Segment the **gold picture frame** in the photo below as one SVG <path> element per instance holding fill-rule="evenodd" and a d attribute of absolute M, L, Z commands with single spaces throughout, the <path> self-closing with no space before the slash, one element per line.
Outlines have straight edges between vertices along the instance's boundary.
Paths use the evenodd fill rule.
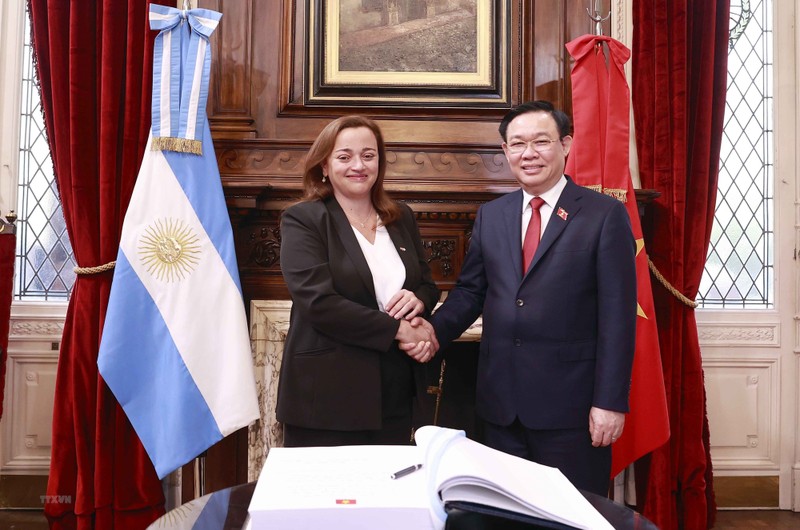
<path fill-rule="evenodd" d="M 508 0 L 307 0 L 308 17 L 306 105 L 447 105 L 491 107 L 509 106 Z"/>

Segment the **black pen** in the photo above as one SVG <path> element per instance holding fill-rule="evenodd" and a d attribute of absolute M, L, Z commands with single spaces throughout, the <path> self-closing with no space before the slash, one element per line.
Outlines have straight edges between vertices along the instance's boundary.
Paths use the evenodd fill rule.
<path fill-rule="evenodd" d="M 393 473 L 390 476 L 391 479 L 397 479 L 412 473 L 417 470 L 421 469 L 423 466 L 423 464 L 416 464 L 411 466 L 410 466 Z"/>

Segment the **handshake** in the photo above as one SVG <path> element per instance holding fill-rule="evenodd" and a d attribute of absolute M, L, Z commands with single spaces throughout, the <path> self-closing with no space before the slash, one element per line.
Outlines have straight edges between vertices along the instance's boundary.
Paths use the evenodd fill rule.
<path fill-rule="evenodd" d="M 440 347 L 432 326 L 429 322 L 419 316 L 425 309 L 424 303 L 412 292 L 402 288 L 386 303 L 386 313 L 401 322 L 395 338 L 399 343 L 399 347 L 415 360 L 421 363 L 425 363 L 431 360 Z"/>
<path fill-rule="evenodd" d="M 395 337 L 399 343 L 399 347 L 408 355 L 415 360 L 421 363 L 425 363 L 431 360 L 439 348 L 439 343 L 432 325 L 427 321 L 420 317 L 416 316 L 408 320 L 402 319 L 397 333 Z"/>

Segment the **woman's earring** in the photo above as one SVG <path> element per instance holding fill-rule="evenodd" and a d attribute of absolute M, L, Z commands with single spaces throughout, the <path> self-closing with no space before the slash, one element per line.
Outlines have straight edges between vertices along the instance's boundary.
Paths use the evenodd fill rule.
<path fill-rule="evenodd" d="M 322 180 L 323 183 L 325 183 L 327 179 L 326 180 L 326 175 L 323 175 Z"/>

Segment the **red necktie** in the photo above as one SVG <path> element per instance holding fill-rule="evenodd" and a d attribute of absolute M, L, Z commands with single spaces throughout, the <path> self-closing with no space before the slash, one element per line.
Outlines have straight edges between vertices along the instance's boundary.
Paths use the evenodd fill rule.
<path fill-rule="evenodd" d="M 532 210 L 524 241 L 522 250 L 523 256 L 523 275 L 526 273 L 532 261 L 539 243 L 541 228 L 541 218 L 539 209 L 545 202 L 541 197 L 533 197 L 530 202 Z"/>

